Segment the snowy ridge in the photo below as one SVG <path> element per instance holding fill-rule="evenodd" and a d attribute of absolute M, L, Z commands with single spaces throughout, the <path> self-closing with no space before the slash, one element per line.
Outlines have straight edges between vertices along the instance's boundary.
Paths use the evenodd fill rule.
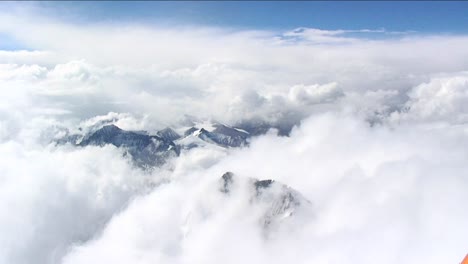
<path fill-rule="evenodd" d="M 207 127 L 186 127 L 182 135 L 178 133 L 182 128 L 175 129 L 168 127 L 158 131 L 153 136 L 145 131 L 128 131 L 120 128 L 114 124 L 106 124 L 101 127 L 94 127 L 86 132 L 70 134 L 67 129 L 64 136 L 54 141 L 58 144 L 64 144 L 68 143 L 77 146 L 85 147 L 90 145 L 97 146 L 102 146 L 110 144 L 123 150 L 130 156 L 137 166 L 147 168 L 163 165 L 170 158 L 179 156 L 180 151 L 188 151 L 193 148 L 213 146 L 224 148 L 230 148 L 245 147 L 249 145 L 250 138 L 258 133 L 259 129 L 255 128 L 253 133 L 241 128 L 237 128 L 218 123 L 208 123 L 196 123 L 199 125 L 203 125 Z M 261 131 L 267 131 L 266 127 L 262 126 Z"/>

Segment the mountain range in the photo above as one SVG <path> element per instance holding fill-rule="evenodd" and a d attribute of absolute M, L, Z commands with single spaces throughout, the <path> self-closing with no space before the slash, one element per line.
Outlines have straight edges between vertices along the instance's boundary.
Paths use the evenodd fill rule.
<path fill-rule="evenodd" d="M 114 124 L 100 124 L 99 128 L 94 128 L 83 134 L 70 134 L 58 140 L 58 144 L 71 144 L 77 147 L 98 146 L 112 145 L 123 150 L 124 154 L 130 156 L 135 165 L 144 169 L 150 169 L 162 166 L 168 159 L 178 157 L 182 151 L 187 151 L 194 148 L 212 147 L 229 148 L 238 148 L 248 146 L 251 138 L 260 132 L 259 127 L 253 127 L 251 131 L 240 128 L 227 126 L 223 124 L 215 123 L 181 128 L 177 130 L 168 127 L 151 134 L 145 131 L 128 131 L 120 128 Z M 239 192 L 239 188 L 246 188 L 243 193 L 250 193 L 248 210 L 256 208 L 263 208 L 263 213 L 259 219 L 259 224 L 267 235 L 281 223 L 295 220 L 290 218 L 299 212 L 311 212 L 311 203 L 297 191 L 283 184 L 270 179 L 264 180 L 237 177 L 232 172 L 226 172 L 219 180 L 219 191 L 229 198 L 235 197 Z M 269 131 L 266 127 L 262 127 L 263 132 Z"/>
<path fill-rule="evenodd" d="M 180 155 L 181 151 L 189 150 L 193 148 L 204 147 L 211 145 L 223 148 L 235 148 L 248 146 L 250 140 L 253 135 L 259 135 L 258 128 L 253 129 L 251 133 L 247 130 L 218 123 L 210 124 L 206 127 L 199 126 L 183 127 L 177 130 L 168 127 L 151 134 L 146 131 L 130 131 L 122 129 L 114 124 L 102 124 L 99 128 L 93 129 L 86 133 L 82 134 L 68 134 L 55 142 L 62 144 L 68 143 L 79 147 L 113 145 L 123 150 L 125 155 L 129 155 L 133 161 L 135 165 L 144 168 L 151 168 L 161 166 L 170 158 L 176 157 Z"/>

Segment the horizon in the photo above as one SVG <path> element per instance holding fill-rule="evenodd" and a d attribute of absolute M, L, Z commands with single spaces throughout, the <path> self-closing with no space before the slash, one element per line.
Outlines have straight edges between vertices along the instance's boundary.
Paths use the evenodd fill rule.
<path fill-rule="evenodd" d="M 67 2 L 0 2 L 0 174 L 0 263 L 23 264 L 153 263 L 255 264 L 333 264 L 458 263 L 468 251 L 468 211 L 462 208 L 468 197 L 468 21 L 467 2 Z"/>

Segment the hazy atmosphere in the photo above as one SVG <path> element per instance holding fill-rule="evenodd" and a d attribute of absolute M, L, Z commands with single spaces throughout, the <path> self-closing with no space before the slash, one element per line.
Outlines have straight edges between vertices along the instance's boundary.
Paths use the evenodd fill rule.
<path fill-rule="evenodd" d="M 463 204 L 468 198 L 468 25 L 467 2 L 84 2 L 2 2 L 0 12 L 0 264 L 168 263 L 181 264 L 249 263 L 366 264 L 460 263 L 468 252 L 468 213 Z"/>

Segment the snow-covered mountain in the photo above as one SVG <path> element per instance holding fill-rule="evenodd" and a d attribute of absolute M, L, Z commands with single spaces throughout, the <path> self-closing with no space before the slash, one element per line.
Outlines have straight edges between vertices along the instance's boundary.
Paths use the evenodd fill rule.
<path fill-rule="evenodd" d="M 194 123 L 195 126 L 176 129 L 168 127 L 158 131 L 152 135 L 145 131 L 130 131 L 124 130 L 113 124 L 106 123 L 100 127 L 94 127 L 85 131 L 80 134 L 68 134 L 54 141 L 59 144 L 69 143 L 76 146 L 86 147 L 90 145 L 97 146 L 103 146 L 107 144 L 113 145 L 124 150 L 126 154 L 130 155 L 137 166 L 144 167 L 162 166 L 169 158 L 180 156 L 180 151 L 187 151 L 193 148 L 202 147 L 210 147 L 233 148 L 248 146 L 252 134 L 246 130 L 217 123 Z M 255 136 L 259 131 L 254 129 Z M 267 131 L 265 127 L 261 129 Z"/>
<path fill-rule="evenodd" d="M 315 216 L 315 211 L 312 203 L 299 192 L 284 184 L 270 179 L 260 180 L 254 178 L 237 175 L 231 172 L 226 172 L 216 181 L 211 184 L 205 186 L 202 191 L 195 191 L 191 194 L 188 206 L 182 209 L 183 213 L 184 222 L 181 228 L 183 232 L 183 237 L 190 239 L 191 234 L 195 233 L 207 223 L 219 218 L 222 215 L 230 215 L 227 219 L 222 217 L 226 222 L 222 221 L 222 225 L 227 224 L 226 228 L 248 225 L 251 231 L 255 232 L 260 231 L 259 235 L 263 236 L 267 238 L 275 235 L 276 231 L 281 230 L 288 232 L 293 231 L 300 231 L 302 221 L 308 221 Z"/>
<path fill-rule="evenodd" d="M 110 144 L 123 149 L 132 157 L 136 165 L 143 167 L 158 166 L 163 165 L 168 158 L 179 156 L 180 152 L 179 147 L 173 142 L 158 136 L 146 135 L 146 134 L 123 130 L 114 125 L 107 125 L 85 137 L 78 145 L 84 147 L 89 145 L 100 146 Z"/>
<path fill-rule="evenodd" d="M 185 131 L 183 140 L 181 140 L 182 144 L 190 148 L 203 144 L 195 144 L 199 140 L 190 139 L 194 137 L 201 139 L 202 141 L 217 145 L 223 147 L 240 147 L 248 145 L 248 139 L 250 135 L 247 131 L 231 127 L 221 124 L 215 124 L 211 126 L 211 131 L 205 128 L 193 127 L 190 128 Z M 187 145 L 182 142 L 191 142 Z"/>
<path fill-rule="evenodd" d="M 312 213 L 312 204 L 301 194 L 288 186 L 270 179 L 264 180 L 249 178 L 246 185 L 240 185 L 244 188 L 248 188 L 251 195 L 250 203 L 262 204 L 264 209 L 260 222 L 265 229 L 273 228 L 283 221 L 286 221 L 301 211 L 305 213 Z M 236 176 L 231 172 L 227 172 L 220 178 L 220 191 L 228 195 L 232 192 L 236 181 L 240 181 L 244 180 Z"/>
<path fill-rule="evenodd" d="M 176 131 L 169 127 L 166 128 L 157 132 L 156 135 L 166 140 L 170 141 L 174 141 L 181 138 L 181 134 L 180 136 Z"/>

